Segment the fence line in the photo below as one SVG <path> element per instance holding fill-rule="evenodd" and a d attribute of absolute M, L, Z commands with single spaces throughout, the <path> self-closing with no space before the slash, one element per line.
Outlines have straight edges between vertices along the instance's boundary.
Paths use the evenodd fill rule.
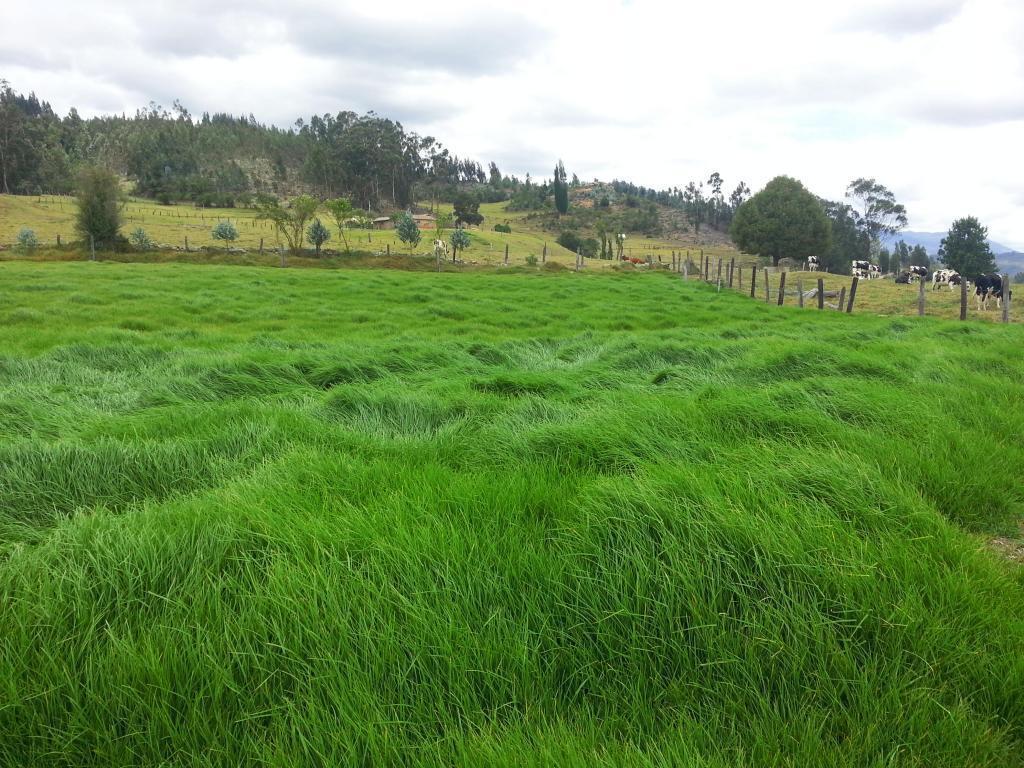
<path fill-rule="evenodd" d="M 777 306 L 784 306 L 786 296 L 796 296 L 798 307 L 804 308 L 806 299 L 817 299 L 817 309 L 822 310 L 829 308 L 849 314 L 853 313 L 860 281 L 859 276 L 852 276 L 847 297 L 847 286 L 841 286 L 840 291 L 825 291 L 823 277 L 817 277 L 817 288 L 804 292 L 801 278 L 797 278 L 797 289 L 795 294 L 786 290 L 787 270 L 778 270 L 778 288 L 772 290 L 769 266 L 763 268 L 764 302 L 771 305 L 773 296 Z M 722 274 L 723 262 L 720 257 L 714 266 L 707 257 L 700 262 L 696 264 L 696 278 L 706 283 L 717 284 L 719 292 L 723 285 Z M 1010 323 L 1011 317 L 1012 293 L 1009 274 L 1001 274 L 1001 293 L 997 296 L 1000 312 L 1001 323 Z M 743 293 L 743 265 L 735 265 L 733 258 L 728 265 L 725 285 L 732 290 L 734 283 L 734 269 L 737 270 L 739 292 Z M 968 300 L 967 281 L 961 281 L 959 319 L 964 322 L 967 318 Z M 926 282 L 923 278 L 919 280 L 918 316 L 926 316 Z M 755 299 L 758 286 L 758 266 L 753 264 L 750 268 L 749 297 Z M 689 278 L 689 269 L 678 269 L 685 280 Z M 835 304 L 825 301 L 826 297 L 837 299 Z"/>

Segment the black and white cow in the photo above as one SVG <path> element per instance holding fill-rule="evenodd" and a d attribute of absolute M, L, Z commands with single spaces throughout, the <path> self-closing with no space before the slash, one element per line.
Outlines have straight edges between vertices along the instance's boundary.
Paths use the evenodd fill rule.
<path fill-rule="evenodd" d="M 876 265 L 864 260 L 855 260 L 851 262 L 851 274 L 860 278 L 868 279 L 881 278 L 881 273 L 880 268 Z"/>
<path fill-rule="evenodd" d="M 896 277 L 894 282 L 897 284 L 909 284 L 911 281 L 911 275 L 907 272 L 902 272 Z"/>
<path fill-rule="evenodd" d="M 906 271 L 910 276 L 911 281 L 918 280 L 923 280 L 927 277 L 928 271 L 927 267 L 919 266 L 909 266 Z"/>
<path fill-rule="evenodd" d="M 961 276 L 955 270 L 949 269 L 939 269 L 934 272 L 932 276 L 932 289 L 934 290 L 941 285 L 949 285 L 951 292 L 954 286 L 958 286 L 962 283 Z"/>
<path fill-rule="evenodd" d="M 996 274 L 982 275 L 977 278 L 975 290 L 979 311 L 988 309 L 988 300 L 993 297 L 996 299 L 996 307 L 1001 309 L 1001 304 L 1003 285 L 1002 275 Z"/>
<path fill-rule="evenodd" d="M 820 270 L 820 261 L 818 256 L 812 256 L 814 255 L 808 257 L 807 262 L 807 271 L 812 272 L 816 272 Z"/>

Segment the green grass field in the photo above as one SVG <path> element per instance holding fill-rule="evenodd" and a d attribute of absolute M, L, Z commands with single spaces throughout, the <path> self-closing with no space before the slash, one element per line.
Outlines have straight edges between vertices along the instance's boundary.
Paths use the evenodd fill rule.
<path fill-rule="evenodd" d="M 141 226 L 156 244 L 184 247 L 186 237 L 190 248 L 211 248 L 223 252 L 224 244 L 213 239 L 210 230 L 222 220 L 233 221 L 240 235 L 234 246 L 251 251 L 258 250 L 262 238 L 265 250 L 278 247 L 274 230 L 268 222 L 257 220 L 257 211 L 250 209 L 197 209 L 188 205 L 163 206 L 151 201 L 131 198 L 124 204 L 122 233 L 126 235 Z M 485 222 L 470 232 L 472 245 L 463 258 L 484 265 L 497 265 L 503 262 L 507 244 L 510 264 L 523 265 L 531 254 L 540 259 L 546 246 L 548 260 L 572 266 L 576 255 L 555 243 L 556 234 L 532 229 L 522 213 L 504 211 L 504 204 L 485 204 L 480 207 Z M 0 195 L 0 244 L 11 245 L 24 226 L 35 231 L 43 246 L 55 246 L 59 235 L 63 243 L 74 241 L 74 198 L 51 196 L 22 196 Z M 346 230 L 350 248 L 361 251 L 376 252 L 390 249 L 392 253 L 410 254 L 410 249 L 400 241 L 394 231 Z M 652 253 L 670 262 L 672 250 L 691 250 L 695 261 L 699 250 L 692 245 L 665 240 L 638 237 L 629 241 L 627 252 L 640 258 Z M 333 235 L 325 248 L 339 252 L 343 247 L 336 228 L 328 215 L 322 214 L 321 219 Z M 422 242 L 411 253 L 431 253 L 435 231 L 424 229 Z M 717 246 L 704 249 L 709 254 L 735 256 L 733 249 Z M 493 232 L 494 224 L 508 222 L 514 227 L 511 234 Z M 593 259 L 587 261 L 591 268 L 607 268 L 612 262 Z M 438 210 L 451 213 L 451 204 L 440 204 Z"/>
<path fill-rule="evenodd" d="M 659 273 L 525 274 L 291 270 L 176 264 L 0 262 L 0 766 L 668 765 L 695 766 L 1024 766 L 1024 569 L 992 549 L 992 537 L 1017 538 L 1024 513 L 1024 366 L 1021 327 L 783 309 Z"/>

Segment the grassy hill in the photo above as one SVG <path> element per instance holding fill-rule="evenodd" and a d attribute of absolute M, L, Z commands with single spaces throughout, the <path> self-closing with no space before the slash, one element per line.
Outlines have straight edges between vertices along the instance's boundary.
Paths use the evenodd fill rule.
<path fill-rule="evenodd" d="M 1022 328 L 781 309 L 660 274 L 465 274 L 249 269 L 214 266 L 4 262 L 0 275 L 0 765 L 382 765 L 1021 766 L 1024 759 L 1024 572 L 991 545 L 1016 541 L 1024 510 Z"/>
<path fill-rule="evenodd" d="M 257 212 L 250 209 L 198 209 L 188 205 L 165 206 L 133 197 L 125 204 L 123 233 L 127 234 L 138 227 L 143 228 L 155 243 L 184 248 L 186 237 L 190 248 L 204 247 L 223 251 L 223 244 L 212 239 L 211 230 L 217 222 L 227 219 L 235 223 L 240 236 L 235 245 L 250 251 L 259 249 L 261 238 L 267 250 L 276 248 L 274 231 L 270 224 L 256 219 Z M 464 259 L 494 265 L 502 263 L 507 244 L 511 264 L 524 264 L 530 255 L 541 258 L 546 245 L 548 256 L 553 262 L 574 265 L 575 255 L 555 242 L 559 231 L 544 230 L 542 222 L 531 220 L 528 213 L 507 211 L 504 203 L 481 205 L 484 222 L 469 233 L 473 244 Z M 56 244 L 58 234 L 64 244 L 75 239 L 73 223 L 75 207 L 73 198 L 50 196 L 33 197 L 0 195 L 0 245 L 13 243 L 22 227 L 33 229 L 44 246 Z M 627 248 L 629 255 L 645 258 L 649 254 L 670 261 L 672 251 L 690 251 L 695 261 L 701 249 L 710 254 L 737 254 L 729 246 L 720 242 L 698 244 L 688 237 L 631 238 Z M 410 253 L 409 249 L 399 241 L 394 231 L 347 230 L 350 248 L 375 253 L 390 248 L 392 253 Z M 326 249 L 334 251 L 342 250 L 336 227 L 325 216 L 322 220 L 333 235 Z M 423 232 L 423 242 L 412 252 L 422 254 L 430 251 L 433 231 Z M 508 222 L 514 231 L 510 234 L 494 232 L 493 225 Z M 611 263 L 589 260 L 590 268 L 608 267 Z M 437 210 L 451 212 L 452 206 L 441 204 Z"/>

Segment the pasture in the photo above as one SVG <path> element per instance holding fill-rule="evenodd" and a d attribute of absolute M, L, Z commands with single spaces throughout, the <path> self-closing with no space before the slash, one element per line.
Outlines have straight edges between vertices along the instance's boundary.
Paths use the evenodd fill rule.
<path fill-rule="evenodd" d="M 918 313 L 919 284 L 896 284 L 892 278 L 859 281 L 854 308 L 854 314 L 899 315 L 916 317 Z M 796 306 L 798 302 L 798 287 L 806 293 L 816 288 L 818 277 L 823 279 L 826 293 L 839 291 L 844 288 L 849 292 L 853 278 L 847 275 L 836 275 L 820 272 L 789 272 L 787 276 L 785 304 Z M 951 291 L 948 285 L 933 289 L 930 282 L 925 285 L 925 316 L 958 320 L 960 309 L 960 287 Z M 993 300 L 986 310 L 979 310 L 973 287 L 968 290 L 968 321 L 1001 322 L 1001 313 Z M 743 286 L 739 285 L 738 272 L 733 285 L 734 290 L 749 297 L 750 265 L 742 270 Z M 779 275 L 773 271 L 769 276 L 769 297 L 772 303 L 777 302 Z M 758 301 L 765 301 L 764 268 L 758 273 L 754 299 Z M 1011 322 L 1024 322 L 1024 313 L 1017 302 L 1012 302 Z M 816 306 L 816 299 L 806 299 L 806 307 Z M 836 298 L 828 298 L 829 303 L 836 304 Z M 1017 296 L 1019 302 L 1024 296 Z"/>
<path fill-rule="evenodd" d="M 692 280 L 647 271 L 576 274 L 261 269 L 181 264 L 7 262 L 0 268 L 0 765 L 365 765 L 1022 766 L 1024 755 L 1024 571 L 991 544 L 1018 541 L 1024 510 L 1024 368 L 1022 327 L 778 308 Z"/>
<path fill-rule="evenodd" d="M 124 203 L 122 233 L 126 236 L 141 226 L 156 244 L 184 247 L 186 238 L 191 249 L 206 248 L 223 254 L 226 246 L 212 237 L 211 230 L 220 221 L 232 221 L 240 235 L 233 245 L 251 252 L 258 250 L 262 238 L 265 250 L 277 249 L 276 233 L 269 222 L 258 220 L 255 209 L 201 209 L 186 205 L 163 205 L 147 200 L 132 197 Z M 531 254 L 541 260 L 546 245 L 548 260 L 567 266 L 575 264 L 575 254 L 555 243 L 557 234 L 532 230 L 522 214 L 504 211 L 504 204 L 484 204 L 480 209 L 485 218 L 480 227 L 469 230 L 472 246 L 460 257 L 487 266 L 501 265 L 508 245 L 510 265 L 523 265 Z M 54 196 L 22 196 L 0 195 L 0 244 L 12 245 L 22 227 L 34 229 L 43 246 L 55 246 L 58 236 L 65 245 L 75 239 L 74 226 L 75 204 L 73 198 Z M 372 253 L 390 250 L 391 254 L 430 253 L 435 230 L 422 230 L 423 241 L 412 251 L 400 241 L 394 230 L 346 229 L 350 249 Z M 672 249 L 693 249 L 695 260 L 697 251 L 693 246 L 637 236 L 628 243 L 629 253 L 639 256 L 658 252 L 667 260 Z M 330 251 L 343 251 L 343 245 L 335 225 L 326 212 L 320 212 L 320 219 L 332 234 L 325 248 Z M 492 231 L 494 224 L 506 222 L 513 224 L 513 233 L 507 234 Z M 587 264 L 593 269 L 608 268 L 613 262 L 590 259 Z M 731 249 L 717 247 L 704 250 L 715 255 L 736 255 Z M 437 210 L 451 213 L 451 204 L 440 204 Z"/>

